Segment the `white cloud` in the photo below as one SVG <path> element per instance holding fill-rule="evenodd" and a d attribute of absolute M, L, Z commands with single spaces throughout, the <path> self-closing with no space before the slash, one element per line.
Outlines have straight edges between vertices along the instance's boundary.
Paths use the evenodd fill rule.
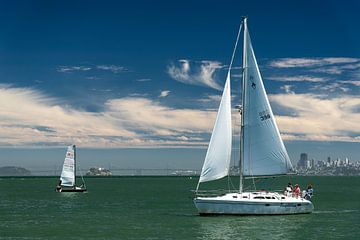
<path fill-rule="evenodd" d="M 360 87 L 360 81 L 355 81 L 345 80 L 347 81 L 343 80 L 345 81 L 339 81 L 342 83 L 354 85 Z"/>
<path fill-rule="evenodd" d="M 59 66 L 57 69 L 58 72 L 67 73 L 71 73 L 77 71 L 88 71 L 92 69 L 91 67 L 85 66 Z"/>
<path fill-rule="evenodd" d="M 347 92 L 351 90 L 350 88 L 343 86 L 344 85 L 338 82 L 333 82 L 323 85 L 314 85 L 309 89 L 313 91 L 318 91 L 329 92 L 331 93 L 340 91 L 343 92 Z"/>
<path fill-rule="evenodd" d="M 291 85 L 284 85 L 280 87 L 280 89 L 286 91 L 284 92 L 290 94 L 294 94 L 296 93 L 292 90 L 293 86 Z"/>
<path fill-rule="evenodd" d="M 327 58 L 282 58 L 271 61 L 269 64 L 271 67 L 280 68 L 311 67 L 326 66 L 324 65 L 340 64 L 355 63 L 360 61 L 360 59 L 358 58 L 335 57 L 329 57 Z"/>
<path fill-rule="evenodd" d="M 308 76 L 304 75 L 306 76 L 278 76 L 268 77 L 267 79 L 275 81 L 279 81 L 286 82 L 284 81 L 291 82 L 299 82 L 303 81 L 312 82 L 324 82 L 328 80 L 327 78 L 319 77 Z"/>
<path fill-rule="evenodd" d="M 164 136 L 187 132 L 188 133 L 194 133 L 209 132 L 215 119 L 216 112 L 212 111 L 207 111 L 192 109 L 176 109 L 164 106 L 159 103 L 153 101 L 145 98 L 124 98 L 120 99 L 109 100 L 106 105 L 113 117 L 126 119 L 126 125 L 132 129 L 140 129 Z"/>
<path fill-rule="evenodd" d="M 160 97 L 167 97 L 170 93 L 172 91 L 167 90 L 163 90 L 163 92 L 162 90 L 159 96 Z"/>
<path fill-rule="evenodd" d="M 135 132 L 122 128 L 112 117 L 105 113 L 93 113 L 71 108 L 68 106 L 62 106 L 53 99 L 48 97 L 37 91 L 25 88 L 16 88 L 0 87 L 0 110 L 3 114 L 0 118 L 0 124 L 1 144 L 18 145 L 24 145 L 40 143 L 55 144 L 64 142 L 69 143 L 74 142 L 86 145 L 89 144 L 98 145 L 97 141 L 113 136 L 120 136 L 124 138 L 131 138 L 136 136 Z"/>
<path fill-rule="evenodd" d="M 54 146 L 76 143 L 83 147 L 132 147 L 177 146 L 205 146 L 206 142 L 201 142 L 201 135 L 209 133 L 215 120 L 216 111 L 189 109 L 179 109 L 168 107 L 149 99 L 142 97 L 132 97 L 113 99 L 106 102 L 102 112 L 89 112 L 60 104 L 58 100 L 49 97 L 36 90 L 25 88 L 14 88 L 3 85 L 0 88 L 0 109 L 1 113 L 0 120 L 0 145 L 27 146 L 49 145 Z"/>
<path fill-rule="evenodd" d="M 138 79 L 135 81 L 140 82 L 147 82 L 152 80 L 149 78 L 141 78 L 143 79 Z"/>
<path fill-rule="evenodd" d="M 197 100 L 200 102 L 206 103 L 211 102 L 216 103 L 217 106 L 220 103 L 221 99 L 221 95 L 207 95 L 206 97 L 200 98 Z"/>
<path fill-rule="evenodd" d="M 184 59 L 179 61 L 180 66 L 172 65 L 168 66 L 167 71 L 170 76 L 174 79 L 183 83 L 195 85 L 206 86 L 219 90 L 223 88 L 214 80 L 216 70 L 223 68 L 220 62 L 214 61 L 201 61 L 199 66 L 193 67 L 196 69 L 192 70 L 190 61 Z"/>
<path fill-rule="evenodd" d="M 344 96 L 329 99 L 322 95 L 304 94 L 277 94 L 275 95 L 270 95 L 271 102 L 285 109 L 292 111 L 292 114 L 275 116 L 281 132 L 286 140 L 303 140 L 326 141 L 360 141 L 360 111 L 360 98 L 355 96 Z"/>
<path fill-rule="evenodd" d="M 117 74 L 118 73 L 124 72 L 128 72 L 128 69 L 122 66 L 110 65 L 97 65 L 99 66 L 95 66 L 97 67 L 95 68 L 106 71 L 110 71 Z"/>

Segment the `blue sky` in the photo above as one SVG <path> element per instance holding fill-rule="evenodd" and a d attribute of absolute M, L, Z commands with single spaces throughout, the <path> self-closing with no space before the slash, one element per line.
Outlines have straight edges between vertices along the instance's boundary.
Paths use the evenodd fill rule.
<path fill-rule="evenodd" d="M 173 158 L 168 152 L 140 151 L 134 148 L 175 148 L 187 158 L 185 166 L 199 168 L 203 160 L 219 101 L 241 16 L 249 16 L 249 28 L 254 48 L 277 121 L 293 162 L 297 162 L 299 153 L 303 151 L 318 159 L 324 159 L 328 155 L 359 160 L 356 144 L 360 138 L 360 100 L 358 96 L 360 85 L 360 18 L 358 14 L 360 5 L 357 1 L 311 1 L 183 1 L 179 2 L 163 1 L 12 1 L 2 4 L 0 11 L 0 133 L 1 137 L 0 144 L 7 151 L 15 151 L 19 148 L 29 149 L 35 147 L 43 151 L 44 158 L 56 158 L 60 165 L 61 160 L 50 149 L 61 148 L 74 142 L 81 148 L 119 148 L 134 149 L 132 154 L 138 159 L 134 165 L 151 165 L 147 158 L 158 159 Z M 38 162 L 24 151 L 11 157 L 16 165 Z M 238 101 L 240 84 L 239 72 L 233 70 L 234 104 Z M 107 157 L 111 163 L 120 165 L 124 158 L 115 153 Z M 234 66 L 241 66 L 241 52 L 237 53 Z M 3 164 L 11 165 L 8 159 L 3 159 Z M 197 151 L 192 159 L 189 153 Z M 101 152 L 97 158 L 101 165 Z"/>

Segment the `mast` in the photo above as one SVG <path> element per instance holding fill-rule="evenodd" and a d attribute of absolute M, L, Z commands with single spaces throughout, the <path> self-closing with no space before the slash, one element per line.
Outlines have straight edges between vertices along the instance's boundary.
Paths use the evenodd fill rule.
<path fill-rule="evenodd" d="M 76 145 L 73 145 L 74 157 L 74 186 L 76 186 Z"/>
<path fill-rule="evenodd" d="M 245 83 L 246 79 L 246 75 L 245 77 L 246 71 L 246 44 L 247 24 L 247 17 L 243 17 L 244 32 L 243 33 L 244 37 L 243 44 L 243 54 L 242 59 L 243 57 L 242 70 L 243 74 L 242 78 L 242 99 L 241 103 L 242 107 L 241 116 L 241 127 L 240 148 L 240 153 L 239 172 L 240 181 L 239 184 L 239 192 L 242 193 L 243 191 L 243 176 L 244 154 L 244 117 L 245 113 L 246 85 Z"/>

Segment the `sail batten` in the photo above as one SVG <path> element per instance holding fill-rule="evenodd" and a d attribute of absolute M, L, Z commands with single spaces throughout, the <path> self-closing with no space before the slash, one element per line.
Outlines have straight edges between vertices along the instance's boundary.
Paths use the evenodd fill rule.
<path fill-rule="evenodd" d="M 73 187 L 75 184 L 75 146 L 73 145 L 68 147 L 65 158 L 61 175 L 60 177 L 61 183 L 62 186 L 66 186 Z"/>
<path fill-rule="evenodd" d="M 231 156 L 232 142 L 231 110 L 230 82 L 230 70 L 229 70 L 220 104 L 217 116 L 210 141 L 205 159 L 200 177 L 199 183 L 218 179 L 222 178 L 228 175 Z"/>

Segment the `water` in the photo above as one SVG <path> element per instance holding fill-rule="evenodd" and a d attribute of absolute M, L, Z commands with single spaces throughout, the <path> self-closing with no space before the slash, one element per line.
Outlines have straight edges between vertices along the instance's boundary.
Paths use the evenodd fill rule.
<path fill-rule="evenodd" d="M 189 191 L 196 186 L 197 178 L 181 177 L 115 177 L 111 178 L 87 178 L 88 193 L 55 193 L 53 190 L 58 178 L 0 178 L 0 239 L 205 239 L 318 239 L 360 239 L 360 187 L 360 177 L 300 177 L 292 178 L 293 183 L 299 182 L 300 186 L 304 186 L 308 183 L 313 183 L 315 188 L 315 196 L 313 200 L 316 209 L 312 214 L 285 216 L 223 216 L 199 217 L 192 202 L 193 194 Z M 285 177 L 270 181 L 274 189 L 285 186 L 289 178 Z M 264 183 L 260 182 L 257 186 L 261 187 Z"/>

